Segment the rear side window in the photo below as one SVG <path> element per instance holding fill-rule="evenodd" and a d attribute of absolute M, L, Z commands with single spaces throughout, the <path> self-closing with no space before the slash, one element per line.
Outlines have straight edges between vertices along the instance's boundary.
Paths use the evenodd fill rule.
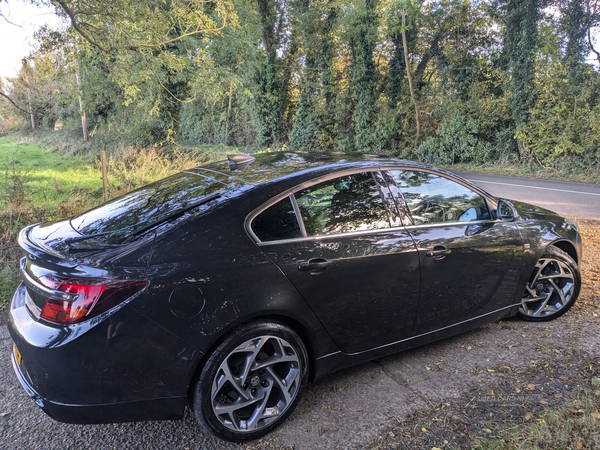
<path fill-rule="evenodd" d="M 76 230 L 84 235 L 117 232 L 126 229 L 131 233 L 148 225 L 169 217 L 173 212 L 183 209 L 205 197 L 219 192 L 228 186 L 211 178 L 189 173 L 180 173 L 148 185 L 72 218 L 71 223 Z"/>
<path fill-rule="evenodd" d="M 252 230 L 261 241 L 267 241 L 289 239 L 301 237 L 301 232 L 290 198 L 286 197 L 262 212 L 252 221 Z"/>
<path fill-rule="evenodd" d="M 449 222 L 464 222 L 490 219 L 490 215 L 484 198 L 470 189 L 456 182 L 441 176 L 425 172 L 403 170 L 401 171 L 390 171 L 396 184 L 401 191 L 412 216 L 415 225 Z"/>
<path fill-rule="evenodd" d="M 354 231 L 385 228 L 390 226 L 388 216 L 378 187 L 371 173 L 359 173 L 328 180 L 295 193 L 296 198 L 308 236 L 331 234 Z"/>

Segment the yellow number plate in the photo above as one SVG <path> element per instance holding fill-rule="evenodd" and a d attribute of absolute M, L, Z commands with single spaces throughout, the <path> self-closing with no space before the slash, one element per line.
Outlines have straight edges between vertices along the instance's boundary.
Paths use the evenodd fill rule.
<path fill-rule="evenodd" d="M 22 361 L 22 357 L 17 347 L 15 346 L 17 345 L 13 343 L 14 352 L 18 365 L 21 365 Z"/>

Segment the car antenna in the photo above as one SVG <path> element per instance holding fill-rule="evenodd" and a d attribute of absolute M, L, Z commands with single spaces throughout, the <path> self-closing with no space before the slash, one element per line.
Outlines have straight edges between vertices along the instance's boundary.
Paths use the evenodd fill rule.
<path fill-rule="evenodd" d="M 249 155 L 239 154 L 231 154 L 227 155 L 229 167 L 231 171 L 245 167 L 255 161 L 255 157 Z"/>

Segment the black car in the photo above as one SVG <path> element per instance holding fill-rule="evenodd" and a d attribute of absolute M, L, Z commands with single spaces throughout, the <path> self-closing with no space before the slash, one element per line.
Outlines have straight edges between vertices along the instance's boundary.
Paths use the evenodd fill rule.
<path fill-rule="evenodd" d="M 94 423 L 181 418 L 188 400 L 201 423 L 224 440 L 243 441 L 258 438 L 281 424 L 297 404 L 308 382 L 333 371 L 437 340 L 510 316 L 536 321 L 554 319 L 567 311 L 578 297 L 581 281 L 578 267 L 582 245 L 577 224 L 547 210 L 519 202 L 498 199 L 452 173 L 421 164 L 366 155 L 280 152 L 252 156 L 230 155 L 226 161 L 207 164 L 158 181 L 70 219 L 30 226 L 21 231 L 19 242 L 28 254 L 20 263 L 24 280 L 13 297 L 8 325 L 14 342 L 13 365 L 22 386 L 40 407 L 56 420 L 75 423 Z"/>

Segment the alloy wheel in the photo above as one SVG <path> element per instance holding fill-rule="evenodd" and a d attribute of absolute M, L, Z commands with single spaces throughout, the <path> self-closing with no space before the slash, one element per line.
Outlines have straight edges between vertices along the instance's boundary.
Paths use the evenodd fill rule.
<path fill-rule="evenodd" d="M 537 262 L 529 281 L 526 286 L 525 292 L 521 302 L 520 312 L 529 317 L 533 317 L 537 318 L 549 316 L 557 313 L 563 309 L 569 302 L 573 296 L 575 289 L 575 278 L 573 273 L 567 264 L 557 259 L 543 257 Z"/>
<path fill-rule="evenodd" d="M 249 339 L 230 352 L 220 365 L 212 382 L 210 397 L 214 414 L 222 425 L 228 429 L 237 433 L 254 432 L 266 427 L 284 413 L 293 403 L 299 391 L 301 381 L 299 356 L 293 346 L 281 337 L 265 335 Z"/>

